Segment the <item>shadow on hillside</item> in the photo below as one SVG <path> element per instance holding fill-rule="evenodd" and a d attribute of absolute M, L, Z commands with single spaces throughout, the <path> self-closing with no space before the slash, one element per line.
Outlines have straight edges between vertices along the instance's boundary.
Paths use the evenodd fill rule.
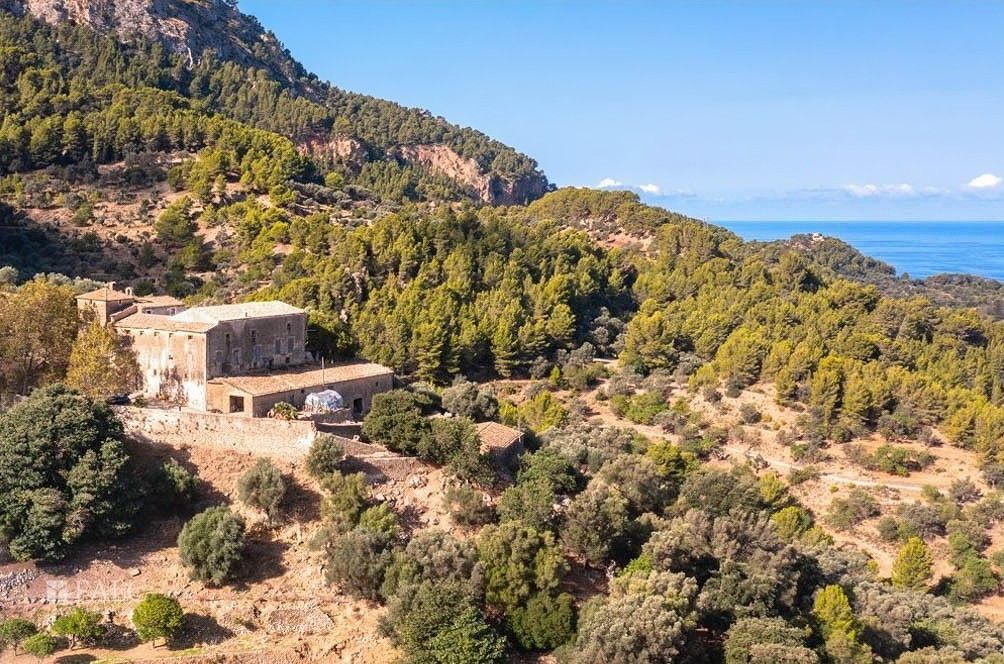
<path fill-rule="evenodd" d="M 398 512 L 398 516 L 399 522 L 407 537 L 409 538 L 419 529 L 424 525 L 421 521 L 421 514 L 415 505 L 409 505 Z"/>
<path fill-rule="evenodd" d="M 290 545 L 284 542 L 272 539 L 249 539 L 246 543 L 245 551 L 241 570 L 236 583 L 237 589 L 244 589 L 249 586 L 280 576 L 288 570 L 283 561 L 283 555 L 288 550 Z"/>
<path fill-rule="evenodd" d="M 98 661 L 97 657 L 91 654 L 83 653 L 79 654 L 71 654 L 55 657 L 52 661 L 57 664 L 86 664 L 92 662 Z"/>
<path fill-rule="evenodd" d="M 322 495 L 310 487 L 302 483 L 292 476 L 287 475 L 285 478 L 287 485 L 286 493 L 283 499 L 283 504 L 290 519 L 300 523 L 306 523 L 318 520 L 320 516 L 320 506 Z"/>
<path fill-rule="evenodd" d="M 168 646 L 170 650 L 184 650 L 203 645 L 212 645 L 220 643 L 234 636 L 234 632 L 220 624 L 216 619 L 211 616 L 201 614 L 189 613 L 184 615 L 184 627 L 182 631 Z"/>

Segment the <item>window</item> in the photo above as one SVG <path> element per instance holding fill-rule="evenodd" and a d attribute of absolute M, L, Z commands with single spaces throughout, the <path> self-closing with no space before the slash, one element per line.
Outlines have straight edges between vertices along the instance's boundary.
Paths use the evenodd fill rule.
<path fill-rule="evenodd" d="M 260 345 L 253 345 L 253 358 L 252 362 L 255 367 L 261 362 L 262 356 L 262 350 Z"/>
<path fill-rule="evenodd" d="M 222 365 L 224 360 L 223 357 L 223 352 L 218 350 L 215 353 L 215 363 L 218 367 Z"/>
<path fill-rule="evenodd" d="M 293 352 L 294 342 L 294 338 L 293 336 L 289 336 L 288 338 L 287 336 L 287 353 L 291 353 Z"/>
<path fill-rule="evenodd" d="M 274 352 L 276 355 L 281 354 L 282 350 L 281 349 L 281 339 L 277 337 L 274 341 Z"/>
<path fill-rule="evenodd" d="M 232 355 L 232 361 L 233 365 L 239 367 L 241 358 L 240 349 L 234 349 Z"/>

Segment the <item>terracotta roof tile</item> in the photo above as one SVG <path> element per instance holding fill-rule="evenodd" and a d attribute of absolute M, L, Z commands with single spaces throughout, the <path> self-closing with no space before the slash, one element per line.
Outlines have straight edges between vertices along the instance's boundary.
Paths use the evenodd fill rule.
<path fill-rule="evenodd" d="M 259 396 L 323 386 L 333 387 L 337 390 L 337 384 L 353 380 L 393 375 L 393 370 L 375 363 L 358 362 L 329 366 L 322 369 L 313 365 L 307 368 L 264 374 L 254 374 L 238 376 L 219 377 L 211 380 L 212 383 L 225 384 L 254 396 Z"/>
<path fill-rule="evenodd" d="M 477 430 L 481 441 L 481 448 L 482 454 L 493 449 L 505 449 L 510 447 L 520 439 L 523 435 L 520 431 L 496 422 L 484 422 L 476 425 Z"/>
<path fill-rule="evenodd" d="M 265 317 L 298 314 L 305 314 L 303 310 L 279 301 L 266 301 L 196 307 L 190 308 L 173 316 L 177 320 L 210 323 L 248 318 Z"/>
<path fill-rule="evenodd" d="M 130 329 L 147 329 L 159 331 L 203 333 L 213 328 L 215 324 L 187 321 L 179 321 L 176 317 L 153 314 L 135 313 L 124 318 L 114 323 L 115 328 Z"/>

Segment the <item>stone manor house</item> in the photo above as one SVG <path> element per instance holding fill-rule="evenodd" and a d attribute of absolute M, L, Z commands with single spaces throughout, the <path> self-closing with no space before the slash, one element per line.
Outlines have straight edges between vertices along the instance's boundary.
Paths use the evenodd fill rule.
<path fill-rule="evenodd" d="M 288 402 L 301 409 L 308 394 L 329 389 L 338 392 L 356 417 L 369 411 L 373 395 L 393 388 L 393 370 L 373 363 L 357 362 L 324 367 L 317 366 L 306 348 L 306 312 L 280 301 L 255 302 L 187 308 L 180 300 L 165 296 L 135 296 L 130 289 L 117 291 L 113 284 L 77 297 L 78 310 L 91 312 L 101 324 L 110 325 L 131 339 L 143 377 L 142 391 L 148 397 L 168 400 L 199 410 L 263 417 L 278 402 Z"/>

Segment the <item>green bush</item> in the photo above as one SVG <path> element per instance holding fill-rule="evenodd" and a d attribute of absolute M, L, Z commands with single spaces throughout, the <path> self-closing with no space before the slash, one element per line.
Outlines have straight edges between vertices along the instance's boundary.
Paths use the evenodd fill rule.
<path fill-rule="evenodd" d="M 866 490 L 861 488 L 853 488 L 846 498 L 835 498 L 831 503 L 826 516 L 826 521 L 831 525 L 842 530 L 848 530 L 865 520 L 879 514 L 878 504 Z"/>
<path fill-rule="evenodd" d="M 24 640 L 38 632 L 36 625 L 27 619 L 14 617 L 0 622 L 0 649 L 12 647 L 16 655 L 18 649 Z"/>
<path fill-rule="evenodd" d="M 46 632 L 39 632 L 24 639 L 21 643 L 21 648 L 24 653 L 31 655 L 41 660 L 51 655 L 58 649 L 59 643 L 55 637 Z"/>
<path fill-rule="evenodd" d="M 388 550 L 388 539 L 385 534 L 357 528 L 333 539 L 328 546 L 325 576 L 328 584 L 337 584 L 343 592 L 358 597 L 374 600 L 379 599 L 385 571 L 391 562 L 391 556 Z"/>
<path fill-rule="evenodd" d="M 247 505 L 265 511 L 270 521 L 275 521 L 280 513 L 280 506 L 286 491 L 286 485 L 281 472 L 267 459 L 261 458 L 256 461 L 254 465 L 239 478 L 237 485 L 238 498 Z"/>
<path fill-rule="evenodd" d="M 158 467 L 151 483 L 152 487 L 152 496 L 161 508 L 166 510 L 184 507 L 189 505 L 194 501 L 197 482 L 196 478 L 183 466 L 175 459 L 169 458 Z"/>
<path fill-rule="evenodd" d="M 424 400 L 408 390 L 393 390 L 374 396 L 371 411 L 364 420 L 362 430 L 365 437 L 372 441 L 383 445 L 393 451 L 406 454 L 416 454 L 426 442 L 431 433 L 431 425 L 423 415 Z"/>
<path fill-rule="evenodd" d="M 191 577 L 213 585 L 219 585 L 231 579 L 242 559 L 245 545 L 243 519 L 233 514 L 226 506 L 218 506 L 206 510 L 198 514 L 185 524 L 178 538 L 178 543 L 181 560 L 189 570 Z"/>
<path fill-rule="evenodd" d="M 93 644 L 101 639 L 106 632 L 105 626 L 101 624 L 101 618 L 100 614 L 86 610 L 80 607 L 75 607 L 67 614 L 57 616 L 52 625 L 52 631 L 57 635 L 69 638 L 71 649 L 79 643 Z"/>
<path fill-rule="evenodd" d="M 476 527 L 492 522 L 495 518 L 495 511 L 490 504 L 486 503 L 482 492 L 466 485 L 451 485 L 446 490 L 444 498 L 448 510 L 454 523 L 466 527 Z"/>
<path fill-rule="evenodd" d="M 528 650 L 551 650 L 569 641 L 574 634 L 575 626 L 575 612 L 574 599 L 566 592 L 556 596 L 541 594 L 535 595 L 528 600 L 525 606 L 517 607 L 507 617 L 507 627 L 515 642 L 522 648 Z"/>
<path fill-rule="evenodd" d="M 184 614 L 179 602 L 175 599 L 162 594 L 150 593 L 144 596 L 134 609 L 132 615 L 132 621 L 140 640 L 144 642 L 159 639 L 165 639 L 170 640 L 182 627 L 184 623 Z"/>
<path fill-rule="evenodd" d="M 312 442 L 305 460 L 305 466 L 308 473 L 315 479 L 319 480 L 339 470 L 345 454 L 343 445 L 332 435 L 320 435 Z"/>

